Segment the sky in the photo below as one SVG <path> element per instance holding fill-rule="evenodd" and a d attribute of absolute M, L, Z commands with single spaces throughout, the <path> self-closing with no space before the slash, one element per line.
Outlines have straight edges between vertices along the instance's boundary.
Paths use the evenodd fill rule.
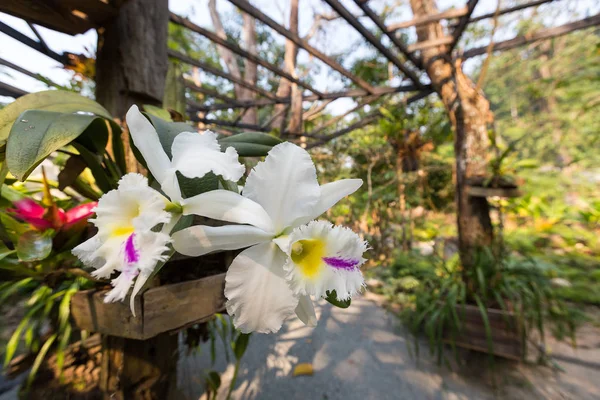
<path fill-rule="evenodd" d="M 39 73 L 62 85 L 70 80 L 71 73 L 62 69 L 60 64 L 0 32 L 0 57 L 36 73 Z M 310 40 L 312 45 L 327 54 L 336 54 L 347 51 L 360 39 L 360 35 L 343 20 L 341 19 L 327 23 L 322 34 Z M 97 34 L 92 30 L 74 37 L 44 28 L 37 27 L 50 48 L 57 52 L 88 53 L 96 48 Z M 552 14 L 550 25 L 559 25 L 577 19 L 572 14 L 563 12 L 565 7 L 582 17 L 599 13 L 600 3 L 595 0 L 562 0 L 542 7 L 557 11 Z M 187 17 L 197 24 L 212 30 L 212 24 L 208 13 L 207 0 L 169 0 L 169 7 L 172 12 Z M 344 86 L 338 75 L 318 60 L 310 60 L 308 53 L 300 50 L 298 62 L 303 63 L 312 63 L 319 72 L 315 77 L 315 87 L 322 91 L 332 91 L 341 90 Z M 318 0 L 301 0 L 299 15 L 300 36 L 304 36 L 310 28 L 315 14 L 333 12 L 325 2 Z M 6 68 L 0 67 L 0 81 L 4 82 L 30 92 L 44 90 L 48 88 L 39 81 Z M 281 24 L 287 25 L 288 0 L 251 0 L 252 4 Z M 522 14 L 513 14 L 501 19 L 504 29 L 498 29 L 495 41 L 508 39 L 514 35 L 511 28 Z M 32 32 L 24 21 L 0 12 L 0 20 L 27 35 L 35 39 Z M 339 114 L 354 106 L 352 99 L 340 99 L 330 104 L 327 109 L 334 114 Z M 412 13 L 406 4 L 396 8 L 394 17 L 385 22 L 391 23 L 412 19 Z M 480 0 L 475 11 L 474 16 L 492 12 L 496 9 L 497 0 Z M 376 50 L 364 47 L 354 50 L 343 66 L 348 67 L 353 60 Z M 467 0 L 438 0 L 438 9 L 444 10 L 453 6 L 461 7 Z M 225 0 L 217 0 L 218 11 L 224 16 L 232 13 L 236 8 Z M 356 15 L 362 15 L 361 10 L 350 0 L 343 0 L 343 4 Z M 383 1 L 371 0 L 370 5 L 377 10 L 382 7 Z M 371 31 L 376 31 L 375 27 L 366 17 L 361 20 Z M 472 70 L 478 61 L 474 60 L 465 66 L 467 71 Z M 284 43 L 284 38 L 273 31 L 279 42 Z M 0 101 L 6 103 L 12 99 L 0 96 Z M 492 20 L 484 20 L 480 24 L 490 24 Z M 410 29 L 409 34 L 414 36 L 414 29 Z M 503 4 L 512 2 L 502 0 Z M 471 45 L 485 45 L 476 43 Z"/>

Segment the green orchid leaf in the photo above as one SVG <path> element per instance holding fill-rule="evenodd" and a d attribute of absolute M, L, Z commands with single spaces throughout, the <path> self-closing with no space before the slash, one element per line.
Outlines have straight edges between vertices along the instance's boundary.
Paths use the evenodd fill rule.
<path fill-rule="evenodd" d="M 53 152 L 72 142 L 84 133 L 88 134 L 87 147 L 91 147 L 95 150 L 103 149 L 108 139 L 108 133 L 104 119 L 93 115 L 75 114 L 65 114 L 56 112 L 32 110 L 22 113 L 11 129 L 7 144 L 6 161 L 9 171 L 20 180 L 25 180 L 37 165 Z"/>
<path fill-rule="evenodd" d="M 1 110 L 0 111 L 0 141 L 8 138 L 11 128 L 16 120 L 24 111 L 31 110 L 39 110 L 63 113 L 88 112 L 109 119 L 113 118 L 106 109 L 96 102 L 80 95 L 72 92 L 56 90 L 50 90 L 29 94 L 21 97 Z"/>
<path fill-rule="evenodd" d="M 21 261 L 27 262 L 43 260 L 52 252 L 52 239 L 51 235 L 52 231 L 41 232 L 32 230 L 29 230 L 21 235 L 18 241 L 17 248 L 17 255 Z"/>
<path fill-rule="evenodd" d="M 331 304 L 339 308 L 348 308 L 351 304 L 351 299 L 343 300 L 338 300 L 336 291 L 334 290 L 332 291 L 327 291 L 326 294 L 325 300 Z"/>
<path fill-rule="evenodd" d="M 159 118 L 168 122 L 172 122 L 172 119 L 170 114 L 168 110 L 154 106 L 150 105 L 143 105 L 143 107 L 144 111 L 148 114 Z"/>
<path fill-rule="evenodd" d="M 231 147 L 235 148 L 237 152 L 240 157 L 259 157 L 266 156 L 268 152 L 272 149 L 272 146 L 266 145 L 249 143 L 239 142 L 220 142 L 222 149 L 226 149 L 227 147 Z"/>
<path fill-rule="evenodd" d="M 236 359 L 239 360 L 242 358 L 247 348 L 249 342 L 250 336 L 250 334 L 248 334 L 240 333 L 235 342 L 233 348 Z"/>
<path fill-rule="evenodd" d="M 201 178 L 188 178 L 177 172 L 177 176 L 180 186 L 181 191 L 185 198 L 188 198 L 199 194 L 218 189 L 219 182 L 219 178 L 211 172 Z"/>
<path fill-rule="evenodd" d="M 275 136 L 264 133 L 258 132 L 244 132 L 237 134 L 221 138 L 219 140 L 220 143 L 244 143 L 257 144 L 269 146 L 274 146 L 283 142 Z"/>
<path fill-rule="evenodd" d="M 275 146 L 283 142 L 274 136 L 258 132 L 246 132 L 218 139 L 223 150 L 229 147 L 234 147 L 241 157 L 257 157 L 266 156 L 273 146 Z"/>

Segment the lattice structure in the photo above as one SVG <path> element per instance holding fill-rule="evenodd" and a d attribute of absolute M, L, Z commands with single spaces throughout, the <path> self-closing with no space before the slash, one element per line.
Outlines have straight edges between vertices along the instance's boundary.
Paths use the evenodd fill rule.
<path fill-rule="evenodd" d="M 356 122 L 337 131 L 324 133 L 330 127 L 351 113 L 357 112 L 382 97 L 405 92 L 404 103 L 409 104 L 425 97 L 434 92 L 430 85 L 423 82 L 425 68 L 420 57 L 420 52 L 428 48 L 444 46 L 446 57 L 467 59 L 490 52 L 490 45 L 458 51 L 456 47 L 469 24 L 554 1 L 550 0 L 536 0 L 476 17 L 471 17 L 479 1 L 468 0 L 464 7 L 448 10 L 398 23 L 388 25 L 375 13 L 366 0 L 353 0 L 357 5 L 394 46 L 387 46 L 338 0 L 322 0 L 327 4 L 390 62 L 397 67 L 406 83 L 396 86 L 385 86 L 375 87 L 343 67 L 335 60 L 266 15 L 247 0 L 227 0 L 241 11 L 261 22 L 351 81 L 355 87 L 335 92 L 322 92 L 304 80 L 296 77 L 277 66 L 242 48 L 232 41 L 224 39 L 215 33 L 173 13 L 169 16 L 171 23 L 182 26 L 241 57 L 259 65 L 274 74 L 298 85 L 304 90 L 303 102 L 318 102 L 323 105 L 340 98 L 356 98 L 358 105 L 342 115 L 338 116 L 309 132 L 300 134 L 307 140 L 307 147 L 317 146 L 355 130 L 376 122 L 379 116 L 378 111 L 372 111 Z M 205 117 L 211 112 L 229 109 L 244 109 L 291 103 L 291 97 L 280 97 L 256 85 L 234 76 L 230 73 L 176 51 L 169 50 L 169 57 L 200 69 L 208 74 L 225 79 L 256 93 L 258 97 L 254 100 L 239 100 L 213 90 L 185 81 L 185 87 L 190 90 L 221 101 L 203 104 L 188 99 L 187 104 L 191 119 L 209 126 L 225 127 L 245 130 L 270 131 L 268 124 L 256 125 Z M 70 34 L 79 33 L 108 21 L 124 1 L 92 0 L 63 2 L 45 13 L 40 11 L 40 7 L 51 7 L 42 1 L 21 1 L 11 0 L 0 3 L 0 11 L 26 19 L 29 23 L 35 23 Z M 507 50 L 533 42 L 559 36 L 577 30 L 600 25 L 600 14 L 577 21 L 493 44 L 493 51 Z M 447 35 L 431 41 L 412 43 L 404 43 L 398 34 L 401 30 L 441 20 L 454 21 L 448 24 Z M 50 50 L 34 27 L 30 24 L 39 41 L 34 40 L 5 24 L 0 23 L 0 31 L 64 64 L 69 64 L 69 55 L 56 53 Z M 23 95 L 24 91 L 0 82 L 0 95 L 17 97 Z M 0 58 L 1 64 L 33 77 L 37 76 Z M 75 25 L 70 24 L 74 18 L 80 18 Z"/>

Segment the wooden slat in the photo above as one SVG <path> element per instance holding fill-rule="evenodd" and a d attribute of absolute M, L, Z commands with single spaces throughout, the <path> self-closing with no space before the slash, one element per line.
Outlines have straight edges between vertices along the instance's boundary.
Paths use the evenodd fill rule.
<path fill-rule="evenodd" d="M 46 48 L 40 43 L 38 41 L 34 40 L 15 29 L 4 23 L 0 21 L 0 32 L 5 34 L 33 49 L 49 57 L 62 64 L 68 63 L 68 58 L 64 54 L 62 55 L 52 51 Z"/>
<path fill-rule="evenodd" d="M 150 289 L 143 295 L 144 319 L 144 337 L 152 337 L 163 332 L 181 328 L 197 321 L 205 320 L 216 313 L 225 310 L 224 286 L 225 282 L 225 274 L 219 274 L 202 279 L 157 287 Z"/>
<path fill-rule="evenodd" d="M 323 94 L 311 85 L 296 78 L 272 64 L 228 41 L 220 37 L 216 34 L 195 24 L 187 19 L 179 16 L 173 13 L 170 13 L 170 21 L 174 23 L 185 27 L 205 37 L 214 43 L 230 50 L 236 54 L 253 62 L 269 70 L 275 74 L 297 84 L 302 87 L 309 90 L 318 95 Z"/>
<path fill-rule="evenodd" d="M 408 50 L 411 52 L 422 50 L 429 48 L 443 45 L 447 45 L 453 43 L 454 39 L 451 35 L 427 41 L 419 42 L 408 46 Z"/>
<path fill-rule="evenodd" d="M 417 67 L 421 68 L 422 62 L 418 57 L 409 51 L 407 45 L 405 45 L 401 39 L 392 32 L 388 28 L 377 14 L 368 6 L 367 2 L 360 0 L 355 0 L 355 2 L 362 10 L 378 27 L 392 42 L 408 60 L 409 60 Z"/>
<path fill-rule="evenodd" d="M 237 105 L 227 104 L 218 104 L 204 105 L 200 107 L 194 107 L 201 111 L 213 111 L 237 108 L 247 108 L 264 106 L 278 104 L 289 104 L 291 100 L 288 98 L 279 98 L 278 100 L 262 99 L 251 101 L 237 101 Z M 346 97 L 363 97 L 368 95 L 367 91 L 363 89 L 351 89 L 343 91 L 324 93 L 320 96 L 316 95 L 309 95 L 303 96 L 303 101 L 309 101 L 335 99 Z M 401 85 L 394 87 L 374 87 L 373 89 L 374 95 L 380 95 L 405 92 L 409 92 L 417 90 L 416 85 Z M 427 85 L 423 88 L 429 90 L 431 86 Z"/>
<path fill-rule="evenodd" d="M 272 28 L 277 32 L 293 42 L 299 47 L 303 49 L 326 64 L 333 69 L 350 79 L 357 85 L 371 93 L 372 87 L 369 83 L 342 67 L 339 63 L 312 46 L 309 43 L 287 29 L 250 4 L 247 0 L 229 0 L 229 1 L 248 14 Z"/>
<path fill-rule="evenodd" d="M 0 95 L 2 96 L 6 96 L 16 98 L 20 97 L 29 93 L 29 92 L 23 90 L 2 82 L 0 82 Z"/>
<path fill-rule="evenodd" d="M 528 34 L 516 37 L 512 39 L 500 42 L 494 44 L 493 51 L 500 51 L 507 50 L 525 45 L 534 42 L 548 39 L 564 35 L 574 31 L 600 25 L 600 14 L 596 14 L 596 15 L 577 21 L 556 27 L 541 30 Z M 480 47 L 466 50 L 462 56 L 465 59 L 484 54 L 486 54 L 488 47 L 488 45 Z"/>
<path fill-rule="evenodd" d="M 71 300 L 71 317 L 78 328 L 91 332 L 96 332 L 116 336 L 135 339 L 144 339 L 143 331 L 142 308 L 142 295 L 135 300 L 135 306 L 137 318 L 133 316 L 129 307 L 129 302 L 104 303 L 103 299 L 108 291 L 87 290 L 76 293 Z"/>
<path fill-rule="evenodd" d="M 185 63 L 199 68 L 208 73 L 228 80 L 234 83 L 273 100 L 278 100 L 277 96 L 240 78 L 237 78 L 230 74 L 201 61 L 191 58 L 186 55 L 171 49 L 168 49 L 168 55 Z"/>
<path fill-rule="evenodd" d="M 403 62 L 395 55 L 374 35 L 360 23 L 360 21 L 351 13 L 337 0 L 325 0 L 334 10 L 352 26 L 372 45 L 391 62 L 416 85 L 420 88 L 422 86 L 418 78 L 415 73 L 405 66 Z"/>
<path fill-rule="evenodd" d="M 465 15 L 468 11 L 467 7 L 461 7 L 463 8 L 445 10 L 436 14 L 429 15 L 411 19 L 410 20 L 388 25 L 388 32 L 394 32 L 400 29 L 406 28 L 414 26 L 418 26 L 433 22 L 439 21 L 443 19 L 448 19 L 461 17 Z"/>
<path fill-rule="evenodd" d="M 555 1 L 556 0 L 538 0 L 503 9 L 498 12 L 498 15 L 503 15 L 536 6 Z M 493 18 L 496 13 L 492 12 L 477 17 L 473 17 L 469 19 L 469 23 L 474 23 L 486 19 Z"/>
<path fill-rule="evenodd" d="M 224 295 L 225 273 L 196 280 L 151 288 L 135 299 L 136 318 L 131 313 L 128 299 L 124 302 L 108 303 L 102 301 L 108 290 L 89 290 L 76 293 L 71 300 L 71 316 L 75 325 L 81 329 L 113 336 L 142 340 L 148 339 L 164 332 L 175 331 L 194 323 L 204 321 L 216 313 L 224 310 L 225 299 Z"/>
<path fill-rule="evenodd" d="M 271 132 L 271 128 L 258 125 L 244 123 L 240 122 L 224 120 L 204 118 L 193 114 L 190 118 L 191 121 L 196 122 L 200 122 L 206 124 L 210 124 L 218 126 L 230 127 L 243 129 L 247 129 L 260 132 Z"/>
<path fill-rule="evenodd" d="M 448 53 L 451 53 L 457 44 L 469 23 L 469 20 L 475 8 L 478 3 L 478 0 L 468 0 L 467 6 L 467 10 L 466 14 L 460 17 L 459 21 L 452 34 L 453 40 L 448 49 Z"/>
<path fill-rule="evenodd" d="M 53 2 L 38 0 L 2 0 L 0 3 L 0 11 L 54 30 L 72 35 L 82 33 L 94 27 L 93 24 L 86 20 L 73 15 L 70 11 L 59 2 Z"/>
<path fill-rule="evenodd" d="M 232 106 L 239 105 L 239 102 L 235 98 L 225 95 L 221 94 L 215 90 L 205 87 L 196 85 L 196 84 L 186 79 L 183 79 L 184 86 L 194 91 L 202 93 L 208 96 L 216 98 L 223 101 L 228 104 L 231 104 Z"/>

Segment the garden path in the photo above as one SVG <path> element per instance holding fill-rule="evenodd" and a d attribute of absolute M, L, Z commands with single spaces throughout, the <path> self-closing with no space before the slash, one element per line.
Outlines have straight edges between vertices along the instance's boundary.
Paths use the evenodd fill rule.
<path fill-rule="evenodd" d="M 495 398 L 600 399 L 600 336 L 597 329 L 591 326 L 582 329 L 579 350 L 575 351 L 565 345 L 549 343 L 566 373 L 557 373 L 549 368 L 506 361 L 497 362 L 496 367 L 499 390 L 493 391 L 489 373 L 485 373 L 488 358 L 475 353 L 467 354 L 467 366 L 453 371 L 438 366 L 429 356 L 426 343 L 421 344 L 421 355 L 417 363 L 414 358 L 412 337 L 400 326 L 397 318 L 365 297 L 357 297 L 348 309 L 335 308 L 323 301 L 318 304 L 319 325 L 314 329 L 305 327 L 298 319 L 290 319 L 277 335 L 253 335 L 240 369 L 237 385 L 232 399 L 335 400 L 438 399 L 490 399 Z M 202 370 L 210 367 L 210 355 L 206 353 L 186 357 L 181 360 L 180 387 L 185 399 L 198 399 L 203 391 Z M 222 388 L 227 387 L 233 374 L 233 365 L 228 365 L 223 358 L 217 360 L 215 370 L 224 371 Z M 312 363 L 315 375 L 293 377 L 292 372 L 297 363 Z M 222 390 L 218 399 L 224 399 L 227 394 Z"/>

